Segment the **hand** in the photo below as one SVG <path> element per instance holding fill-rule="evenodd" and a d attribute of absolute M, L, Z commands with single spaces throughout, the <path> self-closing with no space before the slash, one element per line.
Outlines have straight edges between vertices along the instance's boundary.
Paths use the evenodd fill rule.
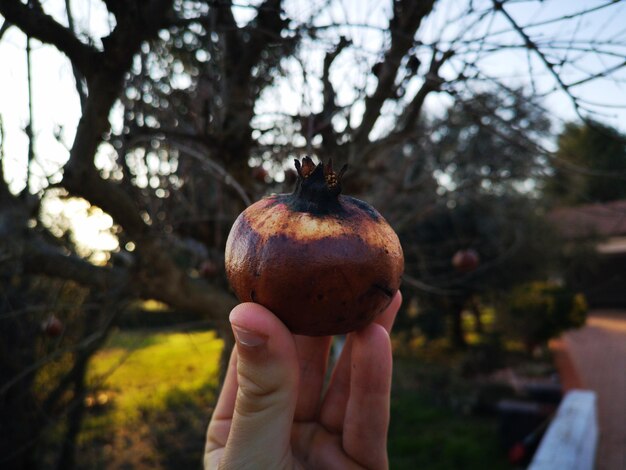
<path fill-rule="evenodd" d="M 294 335 L 269 311 L 258 304 L 244 303 L 232 310 L 230 319 L 237 342 L 232 354 L 222 390 L 208 428 L 204 461 L 205 469 L 349 469 L 353 468 L 388 469 L 387 449 L 392 362 L 389 332 L 401 303 L 401 296 L 399 292 L 382 315 L 372 324 L 360 331 L 349 334 L 322 400 L 322 392 L 332 337 L 309 337 Z"/>

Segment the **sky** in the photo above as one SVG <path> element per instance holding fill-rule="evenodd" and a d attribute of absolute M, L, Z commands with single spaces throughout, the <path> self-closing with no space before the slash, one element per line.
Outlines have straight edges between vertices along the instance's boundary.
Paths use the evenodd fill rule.
<path fill-rule="evenodd" d="M 69 61 L 53 47 L 32 40 L 32 59 L 35 147 L 38 160 L 32 171 L 38 177 L 44 176 L 56 183 L 60 178 L 59 170 L 66 161 L 80 114 L 79 102 Z M 28 121 L 28 105 L 25 36 L 15 27 L 9 29 L 0 42 L 0 112 L 4 131 L 5 173 L 13 190 L 18 192 L 25 184 L 28 140 L 24 131 Z M 352 85 L 367 81 L 370 90 L 375 85 L 370 78 L 354 69 L 355 60 L 365 63 L 363 71 L 369 68 L 368 61 L 375 60 L 385 37 L 378 28 L 384 28 L 389 11 L 388 3 L 371 0 L 333 0 L 332 8 L 314 19 L 319 24 L 348 21 L 354 24 L 367 24 L 368 28 L 350 27 L 334 30 L 333 34 L 347 34 L 357 46 L 352 54 L 342 54 L 333 67 L 333 79 L 337 85 L 340 101 L 348 102 L 352 97 Z M 626 2 L 622 1 L 612 7 L 601 9 L 581 20 L 550 24 L 533 30 L 547 40 L 554 35 L 562 38 L 564 46 L 576 46 L 581 39 L 593 41 L 611 40 L 617 43 L 615 51 L 625 52 L 626 28 L 620 18 L 626 18 Z M 295 70 L 293 76 L 268 93 L 259 109 L 269 112 L 295 112 L 319 107 L 319 79 L 304 79 L 301 71 Z M 626 77 L 623 71 L 618 74 L 623 82 L 617 84 L 607 80 L 595 80 L 574 90 L 586 100 L 609 105 L 598 107 L 605 114 L 594 116 L 626 132 Z M 537 22 L 606 3 L 600 0 L 557 0 L 538 2 L 514 0 L 506 8 L 521 23 Z M 470 23 L 470 17 L 455 23 L 450 21 L 467 2 L 456 0 L 441 0 L 436 10 L 424 24 L 421 37 L 426 41 L 437 40 L 444 44 Z M 528 53 L 510 48 L 478 63 L 484 72 L 512 83 L 528 85 Z M 108 34 L 113 20 L 99 0 L 72 1 L 78 31 L 90 31 L 96 46 L 100 46 L 98 38 Z M 600 70 L 611 65 L 593 55 L 573 51 L 561 56 L 573 61 L 573 66 L 562 69 L 564 77 L 572 81 L 585 70 Z M 556 92 L 546 96 L 545 103 L 557 123 L 577 119 L 571 100 L 562 93 Z M 535 84 L 540 92 L 549 91 L 555 82 L 537 57 L 530 57 Z M 305 18 L 323 1 L 286 0 L 287 13 Z M 63 24 L 67 24 L 63 0 L 47 0 L 42 2 L 46 11 Z M 493 31 L 507 28 L 506 19 L 498 16 L 489 22 L 485 21 L 468 34 L 469 39 L 487 28 Z M 320 70 L 324 49 L 310 48 L 307 64 L 311 71 Z M 440 95 L 433 95 L 427 103 L 428 109 L 439 113 L 448 101 Z M 249 20 L 255 10 L 240 7 L 236 12 L 238 20 L 243 23 Z M 520 42 L 518 36 L 503 33 L 495 39 L 501 44 Z M 458 64 L 441 72 L 452 76 L 458 72 Z M 420 84 L 416 81 L 409 86 L 413 92 Z M 477 8 L 486 2 L 477 0 Z M 114 124 L 117 119 L 114 112 L 111 118 Z"/>

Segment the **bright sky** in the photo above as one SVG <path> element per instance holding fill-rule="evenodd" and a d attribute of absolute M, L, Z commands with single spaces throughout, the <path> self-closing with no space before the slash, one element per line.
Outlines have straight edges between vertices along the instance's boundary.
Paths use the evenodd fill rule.
<path fill-rule="evenodd" d="M 80 114 L 79 102 L 69 61 L 54 48 L 32 41 L 32 59 L 35 144 L 38 165 L 32 169 L 36 177 L 49 176 L 54 183 L 60 179 L 59 170 L 66 161 Z M 24 130 L 28 120 L 28 106 L 25 37 L 17 28 L 10 28 L 0 42 L 0 115 L 4 126 L 5 172 L 12 190 L 17 191 L 24 187 L 28 142 Z M 626 30 L 623 20 L 626 16 L 626 1 L 603 9 L 579 22 L 545 26 L 541 33 L 554 34 L 556 26 L 565 46 L 578 46 L 577 39 L 596 41 L 609 40 L 622 43 L 621 52 L 626 44 Z M 345 27 L 339 32 L 348 36 L 359 46 L 353 57 L 342 53 L 333 68 L 335 81 L 338 85 L 339 101 L 348 102 L 352 96 L 352 85 L 367 79 L 366 74 L 354 71 L 354 58 L 364 61 L 374 60 L 384 37 L 376 28 Z M 259 107 L 260 111 L 295 112 L 319 107 L 319 82 L 312 78 L 308 81 L 309 91 L 302 92 L 303 77 L 292 62 L 288 67 L 294 67 L 294 75 L 266 94 L 266 100 Z M 605 80 L 593 81 L 575 91 L 587 100 L 611 105 L 603 108 L 603 119 L 626 133 L 626 78 L 623 70 L 620 84 Z M 389 10 L 387 3 L 374 0 L 335 0 L 331 9 L 316 18 L 318 24 L 347 21 L 384 28 Z M 539 2 L 517 1 L 506 7 L 521 24 L 540 21 L 605 3 L 607 0 L 556 0 Z M 510 83 L 527 84 L 527 53 L 508 49 L 480 63 L 481 68 L 494 76 L 506 77 Z M 110 32 L 112 18 L 108 17 L 104 5 L 98 0 L 72 1 L 78 31 L 89 31 L 96 40 Z M 467 3 L 456 0 L 441 0 L 435 13 L 425 23 L 422 37 L 426 42 L 440 35 L 457 9 Z M 607 64 L 573 51 L 567 57 L 574 60 L 574 66 L 563 70 L 565 79 L 572 80 L 583 70 L 599 70 L 606 68 Z M 553 93 L 546 98 L 546 105 L 557 118 L 564 120 L 577 120 L 570 100 L 562 93 Z M 287 0 L 286 7 L 289 14 L 303 19 L 324 1 Z M 538 58 L 532 58 L 535 84 L 540 91 L 549 88 L 553 82 Z M 63 0 L 47 0 L 42 2 L 46 11 L 66 25 Z M 314 70 L 320 70 L 324 50 L 311 47 L 308 65 Z M 432 96 L 427 104 L 431 110 L 442 110 L 442 97 Z M 248 21 L 254 10 L 242 8 L 236 12 L 239 22 Z M 495 30 L 508 27 L 503 18 L 497 17 L 490 26 Z M 519 43 L 518 36 L 502 35 L 499 40 Z M 457 36 L 459 29 L 450 28 L 450 35 Z M 446 69 L 443 74 L 453 74 L 452 69 Z M 417 82 L 411 86 L 413 90 L 420 86 Z M 372 66 L 365 64 L 363 71 Z"/>

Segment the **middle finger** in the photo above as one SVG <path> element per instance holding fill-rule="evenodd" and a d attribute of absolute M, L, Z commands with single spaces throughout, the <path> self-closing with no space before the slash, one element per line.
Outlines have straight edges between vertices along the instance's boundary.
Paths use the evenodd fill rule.
<path fill-rule="evenodd" d="M 299 361 L 300 371 L 299 394 L 295 414 L 295 421 L 309 421 L 315 418 L 318 410 L 327 367 L 330 346 L 332 338 L 331 336 L 318 337 L 311 337 L 298 335 L 294 335 L 295 342 Z"/>

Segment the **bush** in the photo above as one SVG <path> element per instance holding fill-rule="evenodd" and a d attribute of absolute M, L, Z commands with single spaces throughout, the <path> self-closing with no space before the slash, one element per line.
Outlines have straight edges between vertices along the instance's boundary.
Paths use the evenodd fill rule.
<path fill-rule="evenodd" d="M 545 344 L 549 340 L 556 337 L 566 330 L 581 327 L 585 323 L 588 309 L 586 300 L 583 294 L 574 292 L 567 288 L 548 282 L 531 282 L 516 287 L 510 294 L 506 296 L 500 314 L 500 322 L 503 330 L 508 337 L 522 341 L 526 346 L 530 350 L 536 346 Z"/>

